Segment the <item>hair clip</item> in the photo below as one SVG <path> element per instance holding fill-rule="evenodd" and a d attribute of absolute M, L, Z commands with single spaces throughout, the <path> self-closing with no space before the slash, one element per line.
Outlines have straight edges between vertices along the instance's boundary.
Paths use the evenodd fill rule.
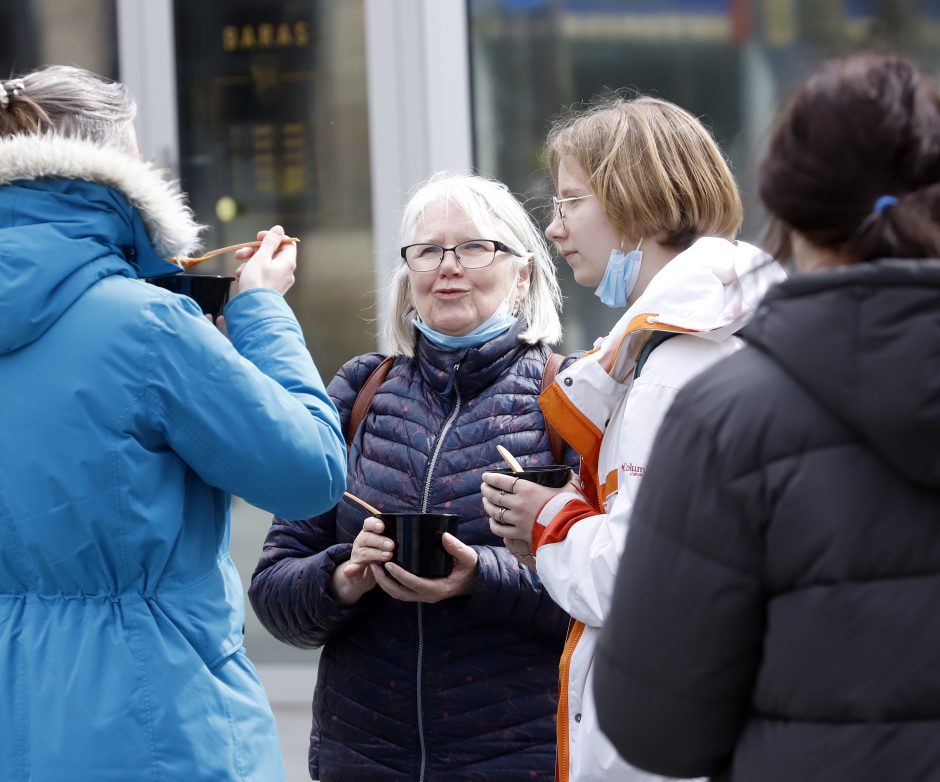
<path fill-rule="evenodd" d="M 874 203 L 873 210 L 875 214 L 880 216 L 887 207 L 895 205 L 898 203 L 898 198 L 891 195 L 883 195 L 876 199 Z"/>
<path fill-rule="evenodd" d="M 11 94 L 14 97 L 19 96 L 25 89 L 25 85 L 23 79 L 14 79 L 7 82 L 5 87 L 0 81 L 0 110 L 5 110 L 9 106 Z"/>

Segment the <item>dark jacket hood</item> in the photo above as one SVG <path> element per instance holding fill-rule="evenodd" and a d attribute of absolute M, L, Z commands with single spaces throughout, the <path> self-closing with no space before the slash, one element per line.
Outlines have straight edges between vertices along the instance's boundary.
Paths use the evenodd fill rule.
<path fill-rule="evenodd" d="M 773 357 L 832 414 L 844 422 L 911 482 L 940 489 L 940 261 L 890 259 L 819 273 L 797 275 L 770 290 L 752 323 L 741 334 L 750 344 Z"/>

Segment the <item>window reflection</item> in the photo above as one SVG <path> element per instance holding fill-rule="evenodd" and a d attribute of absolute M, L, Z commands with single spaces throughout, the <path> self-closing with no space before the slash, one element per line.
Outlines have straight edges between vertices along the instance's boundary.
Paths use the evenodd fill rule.
<path fill-rule="evenodd" d="M 363 1 L 332 2 L 249 0 L 205 3 L 177 0 L 174 5 L 181 175 L 199 220 L 209 225 L 208 246 L 223 246 L 255 238 L 255 231 L 280 222 L 291 235 L 300 237 L 296 282 L 287 297 L 302 325 L 308 346 L 326 383 L 349 357 L 375 349 L 375 292 L 373 264 Z M 271 516 L 236 498 L 233 502 L 231 551 L 245 587 L 256 565 Z M 278 643 L 263 629 L 249 608 L 246 613 L 246 646 L 254 662 L 313 662 L 317 655 Z M 231 257 L 206 263 L 207 271 L 232 272 L 237 262 Z"/>
<path fill-rule="evenodd" d="M 887 49 L 911 56 L 929 72 L 937 73 L 940 62 L 940 2 L 899 3 L 867 0 L 467 0 L 470 30 L 476 165 L 480 171 L 506 181 L 515 192 L 530 194 L 544 226 L 550 220 L 552 185 L 541 157 L 549 121 L 564 108 L 616 89 L 636 90 L 674 101 L 704 119 L 728 155 L 742 189 L 746 214 L 743 238 L 759 243 L 764 220 L 756 201 L 756 165 L 778 102 L 786 96 L 790 88 L 825 57 L 863 49 Z M 566 264 L 559 259 L 558 267 L 565 295 L 565 351 L 583 348 L 608 331 L 618 313 L 598 306 L 590 291 L 576 284 Z"/>
<path fill-rule="evenodd" d="M 176 36 L 181 175 L 199 219 L 212 227 L 206 242 L 217 247 L 255 238 L 255 231 L 278 222 L 300 239 L 296 284 L 287 297 L 302 323 L 309 348 L 327 382 L 347 358 L 375 348 L 373 268 L 363 2 L 324 3 L 260 0 L 208 3 L 177 0 L 174 7 Z M 232 257 L 217 262 L 213 271 L 234 271 Z"/>

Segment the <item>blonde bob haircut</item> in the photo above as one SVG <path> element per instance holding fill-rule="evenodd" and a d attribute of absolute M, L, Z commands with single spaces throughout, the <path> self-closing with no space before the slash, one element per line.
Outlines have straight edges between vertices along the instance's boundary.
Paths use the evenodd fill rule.
<path fill-rule="evenodd" d="M 557 188 L 559 165 L 565 157 L 577 163 L 589 179 L 591 190 L 601 203 L 609 220 L 625 238 L 654 238 L 666 246 L 684 251 L 699 237 L 707 236 L 733 239 L 742 224 L 743 210 L 738 188 L 723 153 L 707 129 L 691 114 L 671 102 L 645 96 L 628 99 L 620 96 L 604 99 L 553 124 L 547 141 L 550 172 Z"/>
<path fill-rule="evenodd" d="M 561 340 L 562 330 L 559 315 L 562 299 L 554 265 L 544 236 L 524 207 L 503 183 L 479 175 L 438 172 L 416 188 L 404 208 L 400 224 L 400 240 L 402 246 L 422 240 L 416 234 L 425 211 L 433 204 L 443 203 L 457 211 L 455 218 L 469 221 L 474 228 L 475 238 L 499 240 L 519 253 L 521 257 L 509 255 L 508 259 L 520 269 L 529 268 L 529 286 L 527 295 L 516 304 L 516 315 L 527 324 L 518 339 L 528 344 L 546 343 L 551 346 Z M 413 303 L 408 266 L 400 259 L 389 286 L 389 307 L 383 333 L 392 355 L 414 356 L 415 330 L 412 321 L 418 314 Z"/>

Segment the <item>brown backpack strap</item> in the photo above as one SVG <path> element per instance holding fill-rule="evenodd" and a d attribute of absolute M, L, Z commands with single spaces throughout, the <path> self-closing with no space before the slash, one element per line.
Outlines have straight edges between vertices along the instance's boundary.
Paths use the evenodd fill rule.
<path fill-rule="evenodd" d="M 543 392 L 553 383 L 563 361 L 564 357 L 561 354 L 551 353 L 544 367 L 541 386 Z M 546 430 L 549 437 L 552 455 L 555 464 L 562 464 L 566 447 L 565 441 L 554 427 L 546 421 Z"/>
<path fill-rule="evenodd" d="M 370 407 L 373 398 L 377 390 L 385 380 L 394 361 L 394 356 L 388 356 L 383 359 L 369 375 L 359 391 L 352 408 L 346 430 L 347 453 L 349 451 L 357 430 L 362 422 Z"/>

